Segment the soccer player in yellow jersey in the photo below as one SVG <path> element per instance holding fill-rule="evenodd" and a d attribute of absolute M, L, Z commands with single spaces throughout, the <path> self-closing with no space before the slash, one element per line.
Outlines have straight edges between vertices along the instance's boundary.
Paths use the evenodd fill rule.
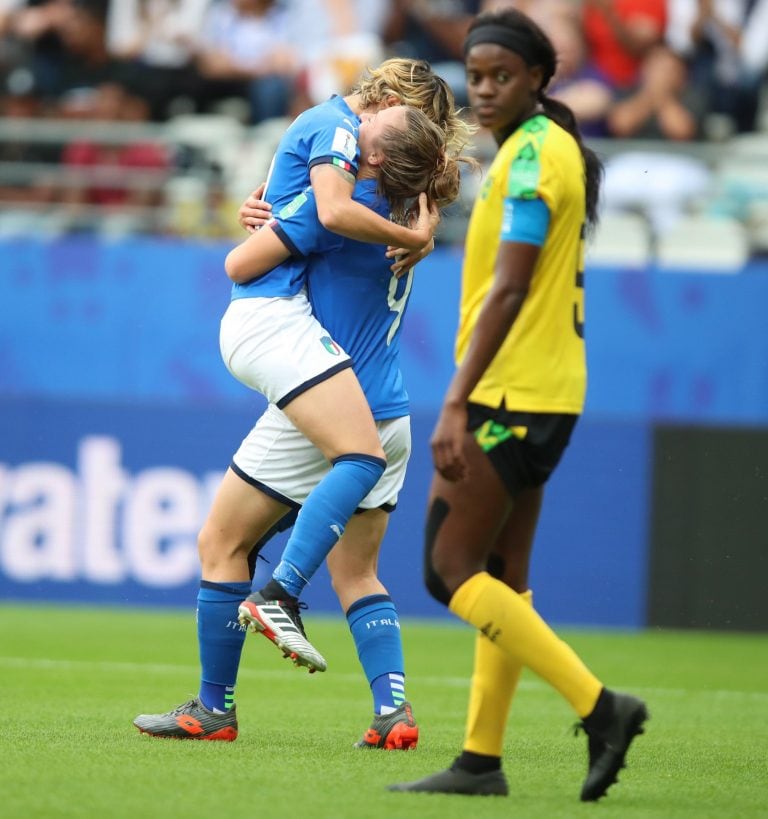
<path fill-rule="evenodd" d="M 598 800 L 616 780 L 630 745 L 648 716 L 645 704 L 637 698 L 608 690 L 534 610 L 528 582 L 528 566 L 545 484 L 563 454 L 583 406 L 586 386 L 582 257 L 584 229 L 596 220 L 601 168 L 596 156 L 583 145 L 571 111 L 544 93 L 556 67 L 556 54 L 547 36 L 524 14 L 510 10 L 477 16 L 464 42 L 469 99 L 479 124 L 491 130 L 500 146 L 474 207 L 467 235 L 455 369 L 431 442 L 436 471 L 431 487 L 426 531 L 425 578 L 429 593 L 477 630 L 474 667 L 463 751 L 449 769 L 414 782 L 390 786 L 396 790 L 505 796 L 508 790 L 501 763 L 506 718 L 522 667 L 528 667 L 558 690 L 573 707 L 588 738 L 588 772 L 580 793 L 583 801 Z"/>

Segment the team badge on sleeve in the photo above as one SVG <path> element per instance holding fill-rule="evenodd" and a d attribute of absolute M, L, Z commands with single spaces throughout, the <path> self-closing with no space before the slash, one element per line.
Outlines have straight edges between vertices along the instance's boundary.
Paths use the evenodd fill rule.
<path fill-rule="evenodd" d="M 341 127 L 337 127 L 334 136 L 331 148 L 332 152 L 337 152 L 342 154 L 350 161 L 354 159 L 357 151 L 357 141 L 354 135 L 349 131 Z"/>

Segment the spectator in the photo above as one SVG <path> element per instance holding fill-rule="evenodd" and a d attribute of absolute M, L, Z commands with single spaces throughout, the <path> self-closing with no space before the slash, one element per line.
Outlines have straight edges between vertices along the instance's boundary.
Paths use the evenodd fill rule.
<path fill-rule="evenodd" d="M 670 21 L 668 29 L 668 40 L 673 50 L 689 63 L 693 84 L 702 91 L 701 107 L 703 112 L 722 114 L 729 117 L 737 133 L 755 130 L 760 94 L 760 87 L 768 65 L 768 0 L 670 0 Z"/>
<path fill-rule="evenodd" d="M 666 0 L 583 0 L 583 25 L 590 62 L 617 91 L 629 91 L 637 85 L 640 78 L 641 68 L 645 59 L 655 48 L 663 43 L 666 23 Z"/>
<path fill-rule="evenodd" d="M 646 58 L 641 68 L 639 83 L 636 90 L 614 103 L 608 115 L 609 132 L 615 137 L 627 137 L 664 138 L 674 140 L 690 140 L 698 137 L 698 123 L 686 99 L 688 73 L 684 62 L 669 49 L 659 45 Z"/>
<path fill-rule="evenodd" d="M 608 83 L 617 99 L 607 117 L 608 130 L 612 135 L 622 137 L 660 137 L 678 140 L 692 139 L 696 136 L 697 122 L 683 98 L 687 78 L 685 66 L 664 44 L 667 16 L 665 0 L 585 0 L 583 8 L 583 24 L 591 68 Z"/>
<path fill-rule="evenodd" d="M 23 0 L 0 0 L 0 77 L 3 77 L 15 67 L 19 61 L 19 46 L 13 31 L 14 20 L 19 9 L 23 4 Z"/>
<path fill-rule="evenodd" d="M 604 137 L 609 135 L 607 117 L 617 93 L 611 81 L 589 58 L 580 3 L 573 0 L 485 0 L 482 5 L 482 11 L 497 11 L 504 8 L 513 8 L 529 16 L 546 32 L 557 52 L 557 70 L 549 87 L 550 96 L 566 104 L 573 111 L 583 136 Z"/>
<path fill-rule="evenodd" d="M 583 136 L 603 137 L 608 135 L 607 115 L 614 100 L 614 91 L 601 72 L 588 62 L 587 46 L 578 5 L 568 0 L 519 0 L 512 3 L 505 4 L 522 11 L 539 24 L 549 37 L 557 52 L 557 70 L 550 85 L 549 95 L 565 104 L 573 111 Z M 488 7 L 499 6 L 491 0 Z"/>
<path fill-rule="evenodd" d="M 384 39 L 393 56 L 409 57 L 429 60 L 435 72 L 446 80 L 452 89 L 458 105 L 467 106 L 467 100 L 463 59 L 463 44 L 470 22 L 480 9 L 481 0 L 392 0 L 390 16 L 384 28 Z"/>
<path fill-rule="evenodd" d="M 156 206 L 162 203 L 162 188 L 171 164 L 165 146 L 145 141 L 135 141 L 79 139 L 65 146 L 61 159 L 62 165 L 71 170 L 89 171 L 82 174 L 81 179 L 63 191 L 61 200 L 70 206 L 70 212 L 73 222 L 91 206 L 107 209 L 114 217 L 115 212 Z M 64 118 L 102 122 L 136 122 L 146 119 L 146 106 L 118 84 L 104 83 L 94 88 L 72 90 L 61 99 L 60 114 Z M 141 171 L 150 172 L 142 178 Z"/>
<path fill-rule="evenodd" d="M 300 103 L 302 109 L 326 101 L 332 93 L 348 94 L 367 69 L 382 62 L 385 58 L 382 31 L 389 4 L 387 0 L 301 0 L 287 0 L 292 27 L 291 39 L 300 50 L 302 65 L 298 91 L 305 97 Z"/>
<path fill-rule="evenodd" d="M 71 0 L 0 0 L 0 68 L 5 74 L 20 66 L 30 68 L 35 76 L 35 85 L 41 95 L 55 94 L 56 82 L 63 58 L 63 49 L 58 32 L 61 24 L 68 12 Z"/>
<path fill-rule="evenodd" d="M 53 200 L 52 174 L 46 172 L 46 166 L 53 168 L 58 159 L 58 147 L 45 143 L 37 143 L 21 138 L 0 141 L 0 163 L 13 163 L 0 177 L 0 202 L 18 204 L 43 203 Z M 0 117 L 5 121 L 17 119 L 31 119 L 41 116 L 45 110 L 43 100 L 35 83 L 34 75 L 29 68 L 15 68 L 5 79 L 0 96 Z"/>
<path fill-rule="evenodd" d="M 181 96 L 193 100 L 198 94 L 200 81 L 194 64 L 196 41 L 211 0 L 121 0 L 110 4 L 107 20 L 107 48 L 112 57 L 124 61 L 129 68 L 128 79 L 132 89 L 146 98 L 153 120 L 167 119 L 170 104 Z"/>
<path fill-rule="evenodd" d="M 69 0 L 57 23 L 57 30 L 63 46 L 63 55 L 55 78 L 50 85 L 50 90 L 58 99 L 78 89 L 95 89 L 105 83 L 126 86 L 126 74 L 124 66 L 108 54 L 106 42 L 106 22 L 107 6 L 105 0 Z"/>
<path fill-rule="evenodd" d="M 299 60 L 290 39 L 290 16 L 286 7 L 276 0 L 221 0 L 212 7 L 206 17 L 199 49 L 197 65 L 203 77 L 208 81 L 205 94 L 208 101 L 234 96 L 246 95 L 250 103 L 252 122 L 256 123 L 268 118 L 286 115 L 290 112 Z"/>

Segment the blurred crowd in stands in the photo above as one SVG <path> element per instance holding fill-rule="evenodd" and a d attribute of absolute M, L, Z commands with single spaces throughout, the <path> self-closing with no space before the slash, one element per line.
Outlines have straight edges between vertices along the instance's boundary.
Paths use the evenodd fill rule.
<path fill-rule="evenodd" d="M 472 15 L 511 5 L 529 13 L 549 33 L 559 52 L 559 69 L 550 91 L 572 107 L 587 137 L 618 140 L 641 139 L 721 142 L 733 136 L 767 130 L 768 0 L 235 0 L 0 0 L 0 123 L 41 118 L 51 123 L 88 123 L 84 136 L 74 140 L 26 139 L 18 133 L 0 135 L 0 203 L 38 200 L 102 206 L 155 207 L 164 195 L 161 182 L 195 161 L 189 147 L 162 140 L 98 139 L 103 123 L 121 123 L 127 135 L 136 124 L 160 126 L 194 115 L 228 117 L 247 129 L 271 122 L 283 123 L 334 92 L 347 92 L 365 69 L 392 55 L 425 58 L 450 82 L 460 103 L 466 104 L 461 45 Z M 96 184 L 46 185 L 44 174 L 31 186 L 17 168 L 24 162 L 40 167 L 50 163 L 71 169 L 117 168 L 137 174 L 129 186 L 102 180 Z M 245 191 L 262 180 L 253 178 L 241 186 Z M 221 163 L 212 162 L 214 182 Z"/>

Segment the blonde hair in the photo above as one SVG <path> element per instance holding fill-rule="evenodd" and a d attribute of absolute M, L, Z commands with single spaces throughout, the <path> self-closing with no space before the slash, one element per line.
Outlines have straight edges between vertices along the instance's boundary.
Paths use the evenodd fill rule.
<path fill-rule="evenodd" d="M 461 117 L 460 112 L 456 107 L 454 95 L 446 81 L 434 72 L 427 61 L 404 58 L 392 58 L 380 64 L 377 68 L 369 69 L 352 91 L 359 96 L 363 109 L 379 104 L 393 96 L 402 104 L 421 111 L 445 133 L 446 152 L 451 156 L 458 157 L 469 142 L 476 128 Z"/>
<path fill-rule="evenodd" d="M 405 106 L 406 125 L 404 130 L 392 125 L 387 127 L 380 136 L 377 147 L 381 149 L 384 159 L 377 169 L 378 187 L 380 192 L 389 201 L 394 221 L 405 223 L 410 202 L 422 192 L 426 193 L 430 204 L 435 204 L 442 209 L 458 199 L 460 187 L 460 162 L 465 162 L 474 168 L 477 163 L 472 159 L 461 156 L 453 156 L 448 153 L 446 135 L 443 129 L 432 122 L 425 113 L 415 107 Z"/>

